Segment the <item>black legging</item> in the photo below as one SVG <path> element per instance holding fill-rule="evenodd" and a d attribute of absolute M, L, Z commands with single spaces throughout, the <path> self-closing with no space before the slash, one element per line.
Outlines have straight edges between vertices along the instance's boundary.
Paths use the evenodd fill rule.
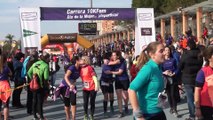
<path fill-rule="evenodd" d="M 176 111 L 177 111 L 177 99 L 176 101 L 177 96 L 176 98 L 177 94 L 176 96 L 178 89 L 178 85 L 176 84 L 167 84 L 166 90 L 168 98 L 169 104 L 170 104 L 170 108 Z"/>
<path fill-rule="evenodd" d="M 147 120 L 167 120 L 166 116 L 164 112 L 161 112 L 152 117 Z"/>
<path fill-rule="evenodd" d="M 95 101 L 97 92 L 95 90 L 89 91 L 83 90 L 83 94 L 84 106 L 84 113 L 87 114 L 88 114 L 88 106 L 89 98 L 90 96 L 90 101 L 91 115 L 93 116 L 94 115 L 95 107 Z"/>
<path fill-rule="evenodd" d="M 33 99 L 33 95 L 32 90 L 31 92 L 29 85 L 27 88 L 27 113 L 30 114 L 32 113 L 32 107 Z"/>
<path fill-rule="evenodd" d="M 18 107 L 21 106 L 20 96 L 23 89 L 22 87 L 18 89 L 16 89 L 14 90 L 12 96 L 12 104 L 14 107 Z M 25 83 L 20 81 L 15 81 L 14 84 L 15 84 L 15 88 L 17 88 L 17 87 L 22 85 Z"/>
<path fill-rule="evenodd" d="M 201 108 L 201 110 L 204 120 L 212 120 L 213 118 L 213 108 L 211 107 L 203 106 L 199 107 Z"/>
<path fill-rule="evenodd" d="M 37 91 L 33 92 L 33 114 L 36 119 L 37 117 L 36 113 L 38 113 L 42 119 L 44 118 L 43 113 L 43 105 L 45 92 L 44 89 L 41 88 Z"/>

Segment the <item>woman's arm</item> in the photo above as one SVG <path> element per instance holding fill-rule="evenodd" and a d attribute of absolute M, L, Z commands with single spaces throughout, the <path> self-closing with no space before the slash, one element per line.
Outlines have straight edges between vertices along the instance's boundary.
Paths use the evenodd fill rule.
<path fill-rule="evenodd" d="M 201 118 L 202 118 L 202 115 L 200 107 L 200 98 L 201 88 L 199 87 L 195 87 L 194 99 L 195 109 L 195 113 L 196 117 Z"/>
<path fill-rule="evenodd" d="M 194 99 L 195 107 L 196 108 L 200 108 L 200 98 L 201 88 L 199 87 L 195 87 Z"/>
<path fill-rule="evenodd" d="M 198 118 L 202 117 L 202 114 L 200 108 L 200 103 L 201 91 L 205 81 L 205 76 L 203 71 L 201 70 L 200 70 L 197 75 L 196 78 L 195 87 L 196 85 L 195 89 L 194 98 L 195 110 L 195 114 Z"/>
<path fill-rule="evenodd" d="M 96 76 L 92 76 L 93 80 L 95 84 L 95 91 L 99 91 L 99 84 L 98 80 Z"/>
<path fill-rule="evenodd" d="M 138 101 L 136 93 L 134 90 L 128 89 L 129 99 L 133 109 L 133 114 L 135 118 L 136 116 L 137 120 L 145 120 L 143 117 L 142 111 L 140 110 Z"/>
<path fill-rule="evenodd" d="M 114 61 L 109 61 L 108 65 L 113 65 L 120 64 L 120 60 L 118 59 Z"/>
<path fill-rule="evenodd" d="M 115 75 L 120 75 L 124 72 L 122 71 L 124 70 L 120 69 L 117 71 L 112 71 L 111 73 Z"/>
<path fill-rule="evenodd" d="M 128 89 L 129 99 L 133 109 L 133 111 L 139 110 L 140 108 L 139 109 L 139 104 L 137 98 L 136 92 L 134 90 Z"/>
<path fill-rule="evenodd" d="M 113 73 L 109 70 L 104 71 L 105 74 L 111 74 Z"/>
<path fill-rule="evenodd" d="M 75 85 L 75 83 L 71 83 L 69 79 L 69 78 L 72 73 L 70 70 L 67 70 L 65 74 L 64 78 L 66 82 L 70 88 L 70 89 L 74 89 Z"/>

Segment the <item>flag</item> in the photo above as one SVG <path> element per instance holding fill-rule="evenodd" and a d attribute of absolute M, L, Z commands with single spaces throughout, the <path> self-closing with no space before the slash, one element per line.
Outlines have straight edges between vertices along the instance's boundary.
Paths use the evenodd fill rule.
<path fill-rule="evenodd" d="M 21 40 L 23 47 L 22 45 L 22 50 L 24 53 L 25 49 L 26 48 L 38 48 L 36 49 L 41 50 L 41 41 L 40 43 L 41 38 L 40 23 L 40 8 L 21 8 L 19 9 L 20 13 L 20 20 L 21 26 L 22 40 Z"/>
<path fill-rule="evenodd" d="M 147 45 L 151 42 L 157 41 L 156 40 L 155 31 L 154 14 L 154 9 L 152 8 L 138 8 L 137 7 L 136 12 L 137 10 L 136 15 L 137 13 L 136 17 L 135 34 L 135 56 L 140 54 L 142 50 L 143 47 Z"/>

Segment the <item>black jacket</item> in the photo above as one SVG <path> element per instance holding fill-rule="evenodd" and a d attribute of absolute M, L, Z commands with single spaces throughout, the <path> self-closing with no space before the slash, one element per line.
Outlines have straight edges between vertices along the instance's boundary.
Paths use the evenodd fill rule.
<path fill-rule="evenodd" d="M 203 64 L 203 58 L 198 56 L 200 55 L 200 50 L 196 49 L 192 50 L 189 50 L 185 51 L 185 52 L 182 56 L 180 60 L 179 66 L 179 70 L 182 71 L 182 75 L 181 77 L 183 84 L 188 85 L 195 85 L 195 81 L 197 73 L 201 68 Z"/>

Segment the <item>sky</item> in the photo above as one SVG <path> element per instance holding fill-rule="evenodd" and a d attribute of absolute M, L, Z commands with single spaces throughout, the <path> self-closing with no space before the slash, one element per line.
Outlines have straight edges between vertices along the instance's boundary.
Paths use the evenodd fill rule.
<path fill-rule="evenodd" d="M 15 36 L 14 39 L 19 40 L 17 39 L 21 39 L 20 23 L 19 18 L 19 7 L 68 7 L 72 8 L 73 7 L 83 7 L 87 8 L 91 6 L 90 1 L 92 0 L 0 0 L 0 40 L 5 40 L 5 36 L 8 34 L 11 34 Z M 41 34 L 43 35 L 49 33 L 74 33 L 78 32 L 77 26 L 78 26 L 79 21 L 42 21 L 41 24 Z M 93 0 L 93 7 L 96 8 L 130 8 L 132 3 L 132 0 Z"/>

